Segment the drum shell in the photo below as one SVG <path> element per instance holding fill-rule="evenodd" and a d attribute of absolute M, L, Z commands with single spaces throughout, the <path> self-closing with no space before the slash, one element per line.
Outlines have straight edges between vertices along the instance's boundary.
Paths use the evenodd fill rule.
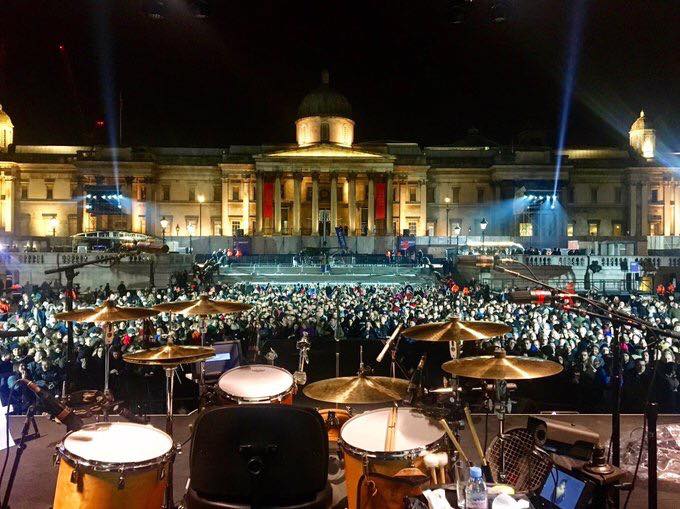
<path fill-rule="evenodd" d="M 53 509 L 160 509 L 163 504 L 169 458 L 158 459 L 158 463 L 139 467 L 129 464 L 121 464 L 120 469 L 100 470 L 97 466 L 82 464 L 67 457 L 59 452 L 59 469 L 53 505 Z M 122 475 L 124 484 L 119 488 Z"/>
<path fill-rule="evenodd" d="M 365 473 L 377 473 L 392 477 L 404 468 L 414 467 L 419 469 L 427 476 L 427 469 L 424 463 L 424 456 L 430 453 L 443 452 L 448 451 L 448 444 L 443 430 L 442 437 L 435 441 L 412 450 L 404 451 L 380 452 L 364 451 L 348 444 L 340 437 L 338 443 L 344 454 L 345 472 L 345 482 L 347 494 L 348 509 L 357 509 L 357 490 L 361 476 Z"/>
<path fill-rule="evenodd" d="M 318 410 L 326 424 L 327 431 L 328 435 L 329 443 L 337 443 L 340 437 L 340 430 L 346 421 L 347 422 L 351 417 L 350 412 L 344 409 L 338 409 L 329 408 Z M 339 426 L 329 428 L 327 424 L 328 418 L 330 412 L 334 412 L 336 417 L 339 422 Z"/>

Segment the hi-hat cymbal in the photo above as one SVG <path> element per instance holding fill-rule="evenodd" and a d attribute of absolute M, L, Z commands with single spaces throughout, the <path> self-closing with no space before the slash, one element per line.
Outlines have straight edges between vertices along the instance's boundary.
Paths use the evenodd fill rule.
<path fill-rule="evenodd" d="M 506 356 L 505 351 L 499 350 L 493 355 L 489 355 L 454 359 L 443 364 L 442 369 L 447 372 L 457 376 L 480 379 L 505 380 L 522 380 L 540 378 L 554 375 L 562 371 L 563 367 L 559 364 L 554 362 L 537 358 L 514 356 Z"/>
<path fill-rule="evenodd" d="M 437 322 L 417 325 L 407 329 L 402 332 L 403 336 L 413 340 L 437 342 L 440 341 L 466 341 L 487 339 L 503 335 L 512 331 L 511 327 L 502 323 L 485 321 L 463 321 L 456 318 L 445 322 Z"/>
<path fill-rule="evenodd" d="M 140 351 L 123 355 L 123 360 L 129 363 L 148 365 L 157 365 L 169 367 L 187 363 L 192 363 L 207 359 L 215 355 L 215 349 L 211 347 L 193 346 L 177 345 L 171 342 L 164 346 Z"/>
<path fill-rule="evenodd" d="M 222 301 L 212 300 L 206 295 L 201 295 L 198 300 L 188 301 L 183 301 L 159 304 L 153 307 L 156 311 L 179 314 L 186 316 L 206 316 L 224 314 L 230 314 L 245 311 L 251 308 L 251 304 L 229 301 Z"/>
<path fill-rule="evenodd" d="M 303 388 L 303 393 L 310 398 L 325 402 L 345 404 L 363 404 L 382 403 L 402 400 L 407 396 L 408 380 L 379 376 L 370 376 L 360 375 L 353 377 L 339 377 L 315 382 Z"/>
<path fill-rule="evenodd" d="M 68 312 L 59 313 L 55 315 L 56 320 L 71 321 L 82 323 L 107 323 L 134 320 L 141 319 L 157 315 L 159 311 L 148 308 L 124 307 L 118 307 L 112 301 L 106 300 L 103 305 L 96 308 L 81 309 Z"/>

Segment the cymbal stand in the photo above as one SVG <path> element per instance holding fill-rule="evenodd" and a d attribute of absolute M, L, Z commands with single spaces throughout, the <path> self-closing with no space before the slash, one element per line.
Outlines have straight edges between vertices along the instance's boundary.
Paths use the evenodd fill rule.
<path fill-rule="evenodd" d="M 173 448 L 175 448 L 174 442 L 173 431 L 174 418 L 173 411 L 174 383 L 174 374 L 177 366 L 172 366 L 168 367 L 164 367 L 166 378 L 166 432 L 173 440 Z M 174 453 L 168 464 L 167 477 L 167 481 L 165 493 L 165 509 L 174 509 L 174 503 L 173 469 L 174 457 Z"/>
<path fill-rule="evenodd" d="M 499 483 L 506 483 L 505 458 L 505 450 L 504 446 L 505 438 L 505 417 L 506 413 L 510 412 L 511 406 L 511 402 L 509 398 L 510 391 L 517 387 L 515 384 L 509 384 L 504 380 L 496 380 L 494 383 L 494 391 L 492 395 L 488 395 L 488 405 L 494 412 L 499 422 L 499 437 L 500 447 L 499 470 Z"/>
<path fill-rule="evenodd" d="M 199 399 L 205 392 L 205 361 L 201 360 L 199 364 Z M 207 323 L 205 317 L 201 316 L 199 320 L 199 324 L 201 336 L 201 346 L 205 346 L 205 336 L 207 332 Z"/>
<path fill-rule="evenodd" d="M 104 394 L 107 399 L 111 399 L 110 384 L 110 352 L 113 336 L 113 323 L 104 323 L 102 328 L 104 335 L 103 341 L 104 355 L 104 368 L 105 372 L 104 377 Z M 107 405 L 103 409 L 103 422 L 109 422 L 109 411 Z"/>

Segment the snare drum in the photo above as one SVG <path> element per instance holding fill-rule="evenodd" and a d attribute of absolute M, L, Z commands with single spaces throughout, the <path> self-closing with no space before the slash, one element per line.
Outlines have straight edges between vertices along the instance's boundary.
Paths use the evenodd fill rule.
<path fill-rule="evenodd" d="M 57 459 L 60 463 L 53 505 L 53 509 L 157 509 L 162 506 L 166 484 L 167 468 L 174 455 L 172 437 L 149 425 L 117 422 L 90 424 L 68 434 L 57 447 Z"/>
<path fill-rule="evenodd" d="M 221 375 L 218 384 L 224 398 L 228 402 L 240 404 L 276 403 L 292 405 L 295 386 L 292 374 L 283 368 L 269 365 L 247 365 L 234 368 Z"/>
<path fill-rule="evenodd" d="M 359 414 L 347 421 L 341 429 L 339 443 L 345 455 L 345 474 L 348 504 L 349 509 L 357 509 L 357 490 L 361 476 L 365 473 L 376 473 L 392 476 L 404 468 L 415 467 L 427 473 L 423 459 L 426 454 L 446 450 L 446 438 L 445 431 L 437 421 L 426 416 L 415 408 L 398 408 L 392 451 L 385 451 L 388 424 L 391 408 L 384 408 Z"/>

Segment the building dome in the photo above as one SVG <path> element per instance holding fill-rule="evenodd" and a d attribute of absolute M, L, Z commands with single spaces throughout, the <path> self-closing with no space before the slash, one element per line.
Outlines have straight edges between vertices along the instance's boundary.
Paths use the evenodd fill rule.
<path fill-rule="evenodd" d="M 649 118 L 645 116 L 644 110 L 641 110 L 640 115 L 631 126 L 631 131 L 649 129 L 653 129 L 653 124 Z"/>
<path fill-rule="evenodd" d="M 351 118 L 352 113 L 351 106 L 348 100 L 345 96 L 329 87 L 329 76 L 327 71 L 322 72 L 322 85 L 306 95 L 303 99 L 298 109 L 298 118 L 312 117 L 316 116 L 329 117 L 338 117 Z"/>
<path fill-rule="evenodd" d="M 13 128 L 14 127 L 12 122 L 8 114 L 2 109 L 2 105 L 0 103 L 0 126 Z"/>
<path fill-rule="evenodd" d="M 2 109 L 2 105 L 0 103 L 0 152 L 6 152 L 11 144 L 13 143 L 14 126 L 8 114 Z"/>
<path fill-rule="evenodd" d="M 629 134 L 629 143 L 631 148 L 640 155 L 647 159 L 652 159 L 655 155 L 655 147 L 656 143 L 655 130 L 652 123 L 648 117 L 646 117 L 644 111 L 641 111 L 639 116 L 632 125 Z"/>

